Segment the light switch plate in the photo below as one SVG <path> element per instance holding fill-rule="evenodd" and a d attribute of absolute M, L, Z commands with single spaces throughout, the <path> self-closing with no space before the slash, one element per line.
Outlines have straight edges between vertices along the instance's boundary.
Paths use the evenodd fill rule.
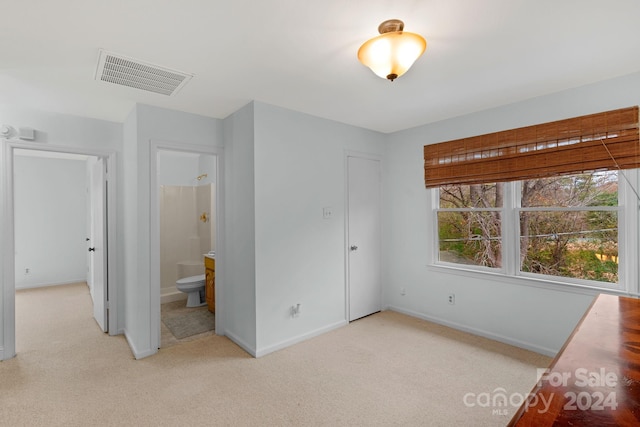
<path fill-rule="evenodd" d="M 331 219 L 333 215 L 333 211 L 332 207 L 324 207 L 323 210 L 323 219 Z"/>

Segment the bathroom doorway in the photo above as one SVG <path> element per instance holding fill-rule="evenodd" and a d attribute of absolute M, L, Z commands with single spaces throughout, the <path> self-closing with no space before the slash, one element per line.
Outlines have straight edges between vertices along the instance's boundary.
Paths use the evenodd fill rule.
<path fill-rule="evenodd" d="M 158 348 L 164 348 L 186 341 L 202 338 L 216 333 L 219 301 L 213 297 L 208 305 L 204 288 L 205 262 L 212 264 L 216 263 L 220 207 L 218 154 L 198 147 L 170 146 L 156 143 L 152 148 L 151 162 L 155 169 L 152 175 L 151 191 L 152 199 L 152 246 L 152 288 L 158 295 L 157 315 L 152 314 L 152 336 L 158 336 Z M 195 287 L 202 283 L 196 297 L 202 305 L 195 307 L 187 307 L 188 293 L 177 289 L 176 282 L 181 279 L 188 280 L 195 277 L 202 278 L 202 282 L 195 281 Z M 207 278 L 212 274 L 213 286 L 217 264 L 214 268 L 208 265 Z M 206 292 L 218 292 L 212 285 Z"/>

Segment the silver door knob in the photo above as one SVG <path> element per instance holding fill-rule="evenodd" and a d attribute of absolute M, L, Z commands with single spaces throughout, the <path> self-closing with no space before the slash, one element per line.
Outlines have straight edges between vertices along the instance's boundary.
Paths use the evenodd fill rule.
<path fill-rule="evenodd" d="M 350 248 L 351 251 L 355 251 L 359 248 L 355 245 L 352 245 Z"/>

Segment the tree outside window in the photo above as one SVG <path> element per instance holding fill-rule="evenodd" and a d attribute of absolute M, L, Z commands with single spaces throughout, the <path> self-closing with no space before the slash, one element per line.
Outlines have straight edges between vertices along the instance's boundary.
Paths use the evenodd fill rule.
<path fill-rule="evenodd" d="M 439 207 L 436 214 L 439 239 L 439 260 L 444 262 L 501 269 L 503 265 L 503 235 L 508 238 L 517 232 L 516 240 L 520 242 L 517 271 L 525 273 L 614 283 L 618 283 L 618 171 L 606 171 L 520 181 L 517 185 L 511 186 L 506 183 L 496 183 L 465 185 L 448 185 L 439 187 Z M 503 215 L 516 215 L 517 230 L 503 230 Z"/>

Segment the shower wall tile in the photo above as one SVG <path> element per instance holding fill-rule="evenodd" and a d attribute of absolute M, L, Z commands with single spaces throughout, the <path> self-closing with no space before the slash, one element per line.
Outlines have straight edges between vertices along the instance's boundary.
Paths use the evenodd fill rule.
<path fill-rule="evenodd" d="M 212 249 L 211 230 L 216 228 L 212 226 L 212 220 L 204 223 L 200 220 L 200 216 L 204 211 L 209 215 L 211 211 L 211 184 L 199 187 L 177 186 L 160 186 L 160 262 L 161 288 L 168 291 L 175 289 L 175 282 L 178 278 L 177 266 L 178 262 L 193 261 L 203 261 L 202 255 Z"/>
<path fill-rule="evenodd" d="M 205 213 L 208 219 L 206 222 L 200 221 L 198 223 L 198 234 L 201 239 L 201 253 L 204 254 L 214 249 L 213 245 L 212 236 L 213 212 L 211 200 L 211 192 L 212 184 L 197 186 L 197 209 L 200 216 Z"/>

